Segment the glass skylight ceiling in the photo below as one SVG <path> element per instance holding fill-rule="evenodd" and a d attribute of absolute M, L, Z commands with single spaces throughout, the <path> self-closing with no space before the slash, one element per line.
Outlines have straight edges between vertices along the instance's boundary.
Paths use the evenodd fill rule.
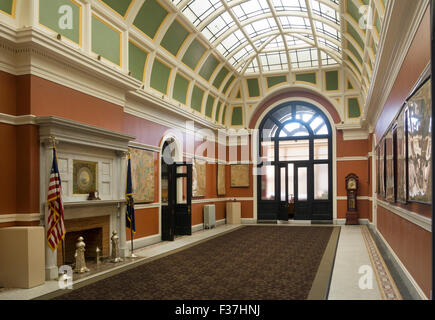
<path fill-rule="evenodd" d="M 337 64 L 341 63 L 342 56 L 339 5 L 338 0 L 193 0 L 189 1 L 173 0 L 173 2 L 180 10 L 193 24 L 228 61 L 239 73 L 252 73 L 312 68 Z"/>

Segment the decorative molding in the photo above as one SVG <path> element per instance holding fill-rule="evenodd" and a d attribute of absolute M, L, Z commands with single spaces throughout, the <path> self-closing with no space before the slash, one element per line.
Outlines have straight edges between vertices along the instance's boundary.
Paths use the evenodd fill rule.
<path fill-rule="evenodd" d="M 368 196 L 357 196 L 357 200 L 367 200 L 372 201 L 372 198 Z M 337 196 L 336 199 L 340 201 L 340 200 L 344 201 L 348 199 L 347 198 L 346 196 Z"/>
<path fill-rule="evenodd" d="M 419 214 L 413 212 L 402 208 L 400 207 L 394 206 L 382 200 L 377 199 L 377 203 L 385 209 L 418 226 L 429 232 L 432 232 L 432 220 Z"/>
<path fill-rule="evenodd" d="M 148 209 L 155 208 L 159 208 L 161 207 L 161 203 L 150 203 L 148 204 L 135 204 L 134 207 L 135 210 Z"/>
<path fill-rule="evenodd" d="M 350 156 L 348 157 L 338 157 L 336 158 L 337 162 L 342 161 L 367 161 L 368 159 L 368 157 L 366 156 Z"/>
<path fill-rule="evenodd" d="M 232 198 L 223 198 L 205 199 L 198 199 L 192 200 L 192 204 L 208 203 L 215 202 L 232 202 L 235 198 L 237 202 L 238 201 L 254 201 L 254 197 L 236 197 Z"/>
<path fill-rule="evenodd" d="M 19 213 L 15 214 L 0 214 L 0 223 L 17 222 L 30 222 L 41 221 L 43 218 L 40 213 Z"/>
<path fill-rule="evenodd" d="M 17 116 L 1 113 L 0 114 L 0 123 L 8 124 L 13 125 L 28 125 L 35 124 L 35 122 L 36 116 L 32 115 Z"/>
<path fill-rule="evenodd" d="M 88 200 L 84 201 L 64 202 L 63 203 L 65 208 L 72 207 L 78 207 L 99 206 L 109 206 L 118 205 L 119 208 L 122 203 L 125 203 L 125 199 L 120 199 L 118 200 L 96 200 L 92 201 Z"/>
<path fill-rule="evenodd" d="M 160 149 L 160 147 L 141 143 L 136 141 L 130 141 L 128 146 L 134 148 L 136 148 L 151 151 L 160 153 L 158 152 L 162 151 Z"/>

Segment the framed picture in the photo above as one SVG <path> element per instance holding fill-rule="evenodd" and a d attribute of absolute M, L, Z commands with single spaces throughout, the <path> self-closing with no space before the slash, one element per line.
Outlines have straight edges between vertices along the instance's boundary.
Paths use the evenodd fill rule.
<path fill-rule="evenodd" d="M 248 187 L 250 186 L 249 175 L 249 165 L 247 164 L 239 164 L 235 165 L 231 165 L 231 187 Z"/>
<path fill-rule="evenodd" d="M 98 182 L 97 176 L 98 178 L 97 171 L 98 163 L 94 162 L 78 160 L 73 160 L 73 194 L 78 195 L 82 195 L 97 191 Z"/>
<path fill-rule="evenodd" d="M 385 194 L 385 199 L 390 202 L 395 202 L 394 169 L 394 154 L 393 133 L 391 128 L 390 128 L 385 138 L 385 155 L 386 179 L 385 183 L 386 187 Z"/>
<path fill-rule="evenodd" d="M 427 80 L 411 97 L 408 101 L 408 176 L 408 200 L 418 202 L 430 204 L 432 197 L 432 183 L 431 179 L 432 171 L 432 159 L 431 150 L 432 146 L 431 135 L 431 81 Z"/>
<path fill-rule="evenodd" d="M 226 165 L 224 164 L 218 164 L 217 167 L 217 195 L 220 196 L 225 195 L 226 193 L 226 187 L 225 189 L 226 184 L 225 177 L 225 173 Z"/>
<path fill-rule="evenodd" d="M 205 196 L 206 190 L 206 162 L 204 161 L 195 160 L 194 162 L 193 160 L 192 173 L 192 196 L 195 197 L 201 197 Z"/>
<path fill-rule="evenodd" d="M 396 130 L 397 136 L 397 193 L 397 201 L 403 203 L 407 203 L 407 167 L 406 163 L 407 159 L 407 138 L 406 134 L 407 128 L 407 108 L 403 108 L 398 117 Z"/>
<path fill-rule="evenodd" d="M 152 151 L 144 150 L 136 148 L 129 148 L 131 163 L 132 184 L 133 188 L 133 196 L 135 203 L 147 203 L 155 201 L 155 174 L 154 165 L 155 167 L 154 152 Z"/>

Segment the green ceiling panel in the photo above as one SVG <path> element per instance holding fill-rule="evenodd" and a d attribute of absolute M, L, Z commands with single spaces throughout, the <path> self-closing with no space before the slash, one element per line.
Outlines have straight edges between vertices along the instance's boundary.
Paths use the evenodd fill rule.
<path fill-rule="evenodd" d="M 354 89 L 352 83 L 349 81 L 347 82 L 348 84 L 347 88 L 350 89 Z"/>
<path fill-rule="evenodd" d="M 351 42 L 347 41 L 346 41 L 348 49 L 354 54 L 356 58 L 360 63 L 361 65 L 363 62 L 362 57 L 360 55 L 357 49 L 353 46 Z"/>
<path fill-rule="evenodd" d="M 175 56 L 177 55 L 183 43 L 189 34 L 189 33 L 176 19 L 169 28 L 164 37 L 162 40 L 161 45 L 163 47 Z"/>
<path fill-rule="evenodd" d="M 260 91 L 258 78 L 254 78 L 250 79 L 247 79 L 248 91 L 250 97 L 259 97 L 260 95 Z"/>
<path fill-rule="evenodd" d="M 100 0 L 103 1 L 105 3 L 115 11 L 121 15 L 121 16 L 125 17 L 129 7 L 133 0 L 121 0 L 123 1 L 117 0 Z"/>
<path fill-rule="evenodd" d="M 218 89 L 219 89 L 223 81 L 227 75 L 228 75 L 229 71 L 227 68 L 223 67 L 219 72 L 215 79 L 213 83 L 213 86 Z"/>
<path fill-rule="evenodd" d="M 376 17 L 375 26 L 378 33 L 379 35 L 381 31 L 381 22 L 380 17 L 378 12 L 376 15 Z"/>
<path fill-rule="evenodd" d="M 220 102 L 222 101 L 219 101 L 216 108 L 215 116 L 215 120 L 218 121 L 219 121 L 219 116 L 221 108 L 222 103 Z"/>
<path fill-rule="evenodd" d="M 170 77 L 171 70 L 168 66 L 161 62 L 157 59 L 155 59 L 153 65 L 151 74 L 150 85 L 153 88 L 161 92 L 162 93 L 167 94 L 169 77 Z"/>
<path fill-rule="evenodd" d="M 317 83 L 316 78 L 316 74 L 314 73 L 303 73 L 299 74 L 296 74 L 296 81 L 306 82 L 310 83 L 315 84 Z"/>
<path fill-rule="evenodd" d="M 206 51 L 205 47 L 198 41 L 194 40 L 189 47 L 186 52 L 182 60 L 182 62 L 186 64 L 188 66 L 193 70 L 195 69 L 205 51 Z"/>
<path fill-rule="evenodd" d="M 77 44 L 80 44 L 80 25 L 81 15 L 80 8 L 76 3 L 69 0 L 40 0 L 39 5 L 39 23 L 69 39 Z M 9 13 L 9 3 L 10 1 L 0 0 L 0 10 L 6 9 L 4 11 Z M 60 8 L 65 5 L 72 9 L 71 16 L 68 15 L 68 11 L 60 11 L 63 13 L 59 13 Z"/>
<path fill-rule="evenodd" d="M 181 75 L 177 74 L 174 82 L 173 97 L 176 100 L 184 104 L 187 104 L 187 93 L 189 85 L 189 81 L 183 77 Z"/>
<path fill-rule="evenodd" d="M 348 103 L 348 112 L 349 118 L 359 118 L 361 115 L 360 108 L 358 100 L 358 98 L 349 98 Z"/>
<path fill-rule="evenodd" d="M 199 73 L 204 79 L 209 80 L 211 76 L 216 69 L 219 64 L 219 61 L 211 54 L 207 59 L 201 69 Z"/>
<path fill-rule="evenodd" d="M 206 109 L 205 113 L 207 117 L 212 118 L 213 109 L 214 101 L 215 103 L 215 98 L 214 98 L 210 95 L 209 94 L 206 105 Z"/>
<path fill-rule="evenodd" d="M 192 93 L 191 106 L 191 108 L 199 112 L 202 112 L 202 102 L 204 94 L 204 91 L 196 86 L 195 86 Z"/>
<path fill-rule="evenodd" d="M 364 42 L 358 33 L 352 26 L 350 23 L 347 23 L 347 30 L 350 35 L 354 38 L 362 50 L 365 47 Z"/>
<path fill-rule="evenodd" d="M 274 77 L 269 77 L 267 78 L 267 82 L 268 88 L 270 88 L 281 83 L 283 83 L 287 82 L 287 80 L 286 76 L 272 76 Z"/>
<path fill-rule="evenodd" d="M 358 66 L 357 65 L 351 56 L 347 55 L 348 59 L 348 60 L 355 68 L 359 75 L 361 73 Z"/>
<path fill-rule="evenodd" d="M 226 114 L 228 106 L 226 104 L 225 107 L 224 106 L 221 122 L 223 124 L 225 124 L 226 118 Z"/>
<path fill-rule="evenodd" d="M 243 111 L 242 107 L 234 107 L 233 110 L 232 115 L 232 119 L 231 124 L 234 125 L 243 125 Z"/>
<path fill-rule="evenodd" d="M 339 88 L 339 75 L 338 71 L 327 71 L 326 73 L 325 71 L 326 89 L 327 91 L 331 91 L 338 90 Z"/>
<path fill-rule="evenodd" d="M 168 12 L 162 7 L 160 5 L 156 0 L 147 0 L 143 5 L 139 11 L 133 23 L 135 26 L 151 38 L 154 39 L 155 36 L 160 26 L 168 14 Z"/>
<path fill-rule="evenodd" d="M 348 12 L 357 23 L 359 22 L 362 15 L 359 11 L 359 8 L 354 4 L 353 0 L 347 0 L 347 10 Z"/>
<path fill-rule="evenodd" d="M 223 90 L 223 93 L 226 94 L 226 93 L 229 88 L 231 84 L 235 79 L 235 77 L 233 74 L 227 82 Z"/>
<path fill-rule="evenodd" d="M 130 41 L 129 42 L 129 72 L 130 70 L 132 76 L 138 80 L 143 81 L 145 66 L 146 61 L 148 54 L 148 53 Z"/>
<path fill-rule="evenodd" d="M 121 65 L 121 34 L 113 28 L 98 18 L 92 15 L 92 51 L 100 55 L 110 61 L 118 65 Z"/>
<path fill-rule="evenodd" d="M 14 14 L 13 9 L 13 0 L 0 0 L 0 11 L 2 11 L 10 15 L 12 15 Z M 49 1 L 53 2 L 52 0 Z"/>

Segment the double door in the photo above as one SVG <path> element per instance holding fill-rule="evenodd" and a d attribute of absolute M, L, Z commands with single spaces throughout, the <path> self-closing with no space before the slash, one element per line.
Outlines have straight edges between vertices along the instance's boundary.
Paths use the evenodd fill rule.
<path fill-rule="evenodd" d="M 192 164 L 183 162 L 184 163 L 175 163 L 168 166 L 168 202 L 166 206 L 162 206 L 162 240 L 173 241 L 175 236 L 180 235 L 191 235 L 192 233 L 191 225 L 192 217 L 191 207 L 192 197 Z"/>

